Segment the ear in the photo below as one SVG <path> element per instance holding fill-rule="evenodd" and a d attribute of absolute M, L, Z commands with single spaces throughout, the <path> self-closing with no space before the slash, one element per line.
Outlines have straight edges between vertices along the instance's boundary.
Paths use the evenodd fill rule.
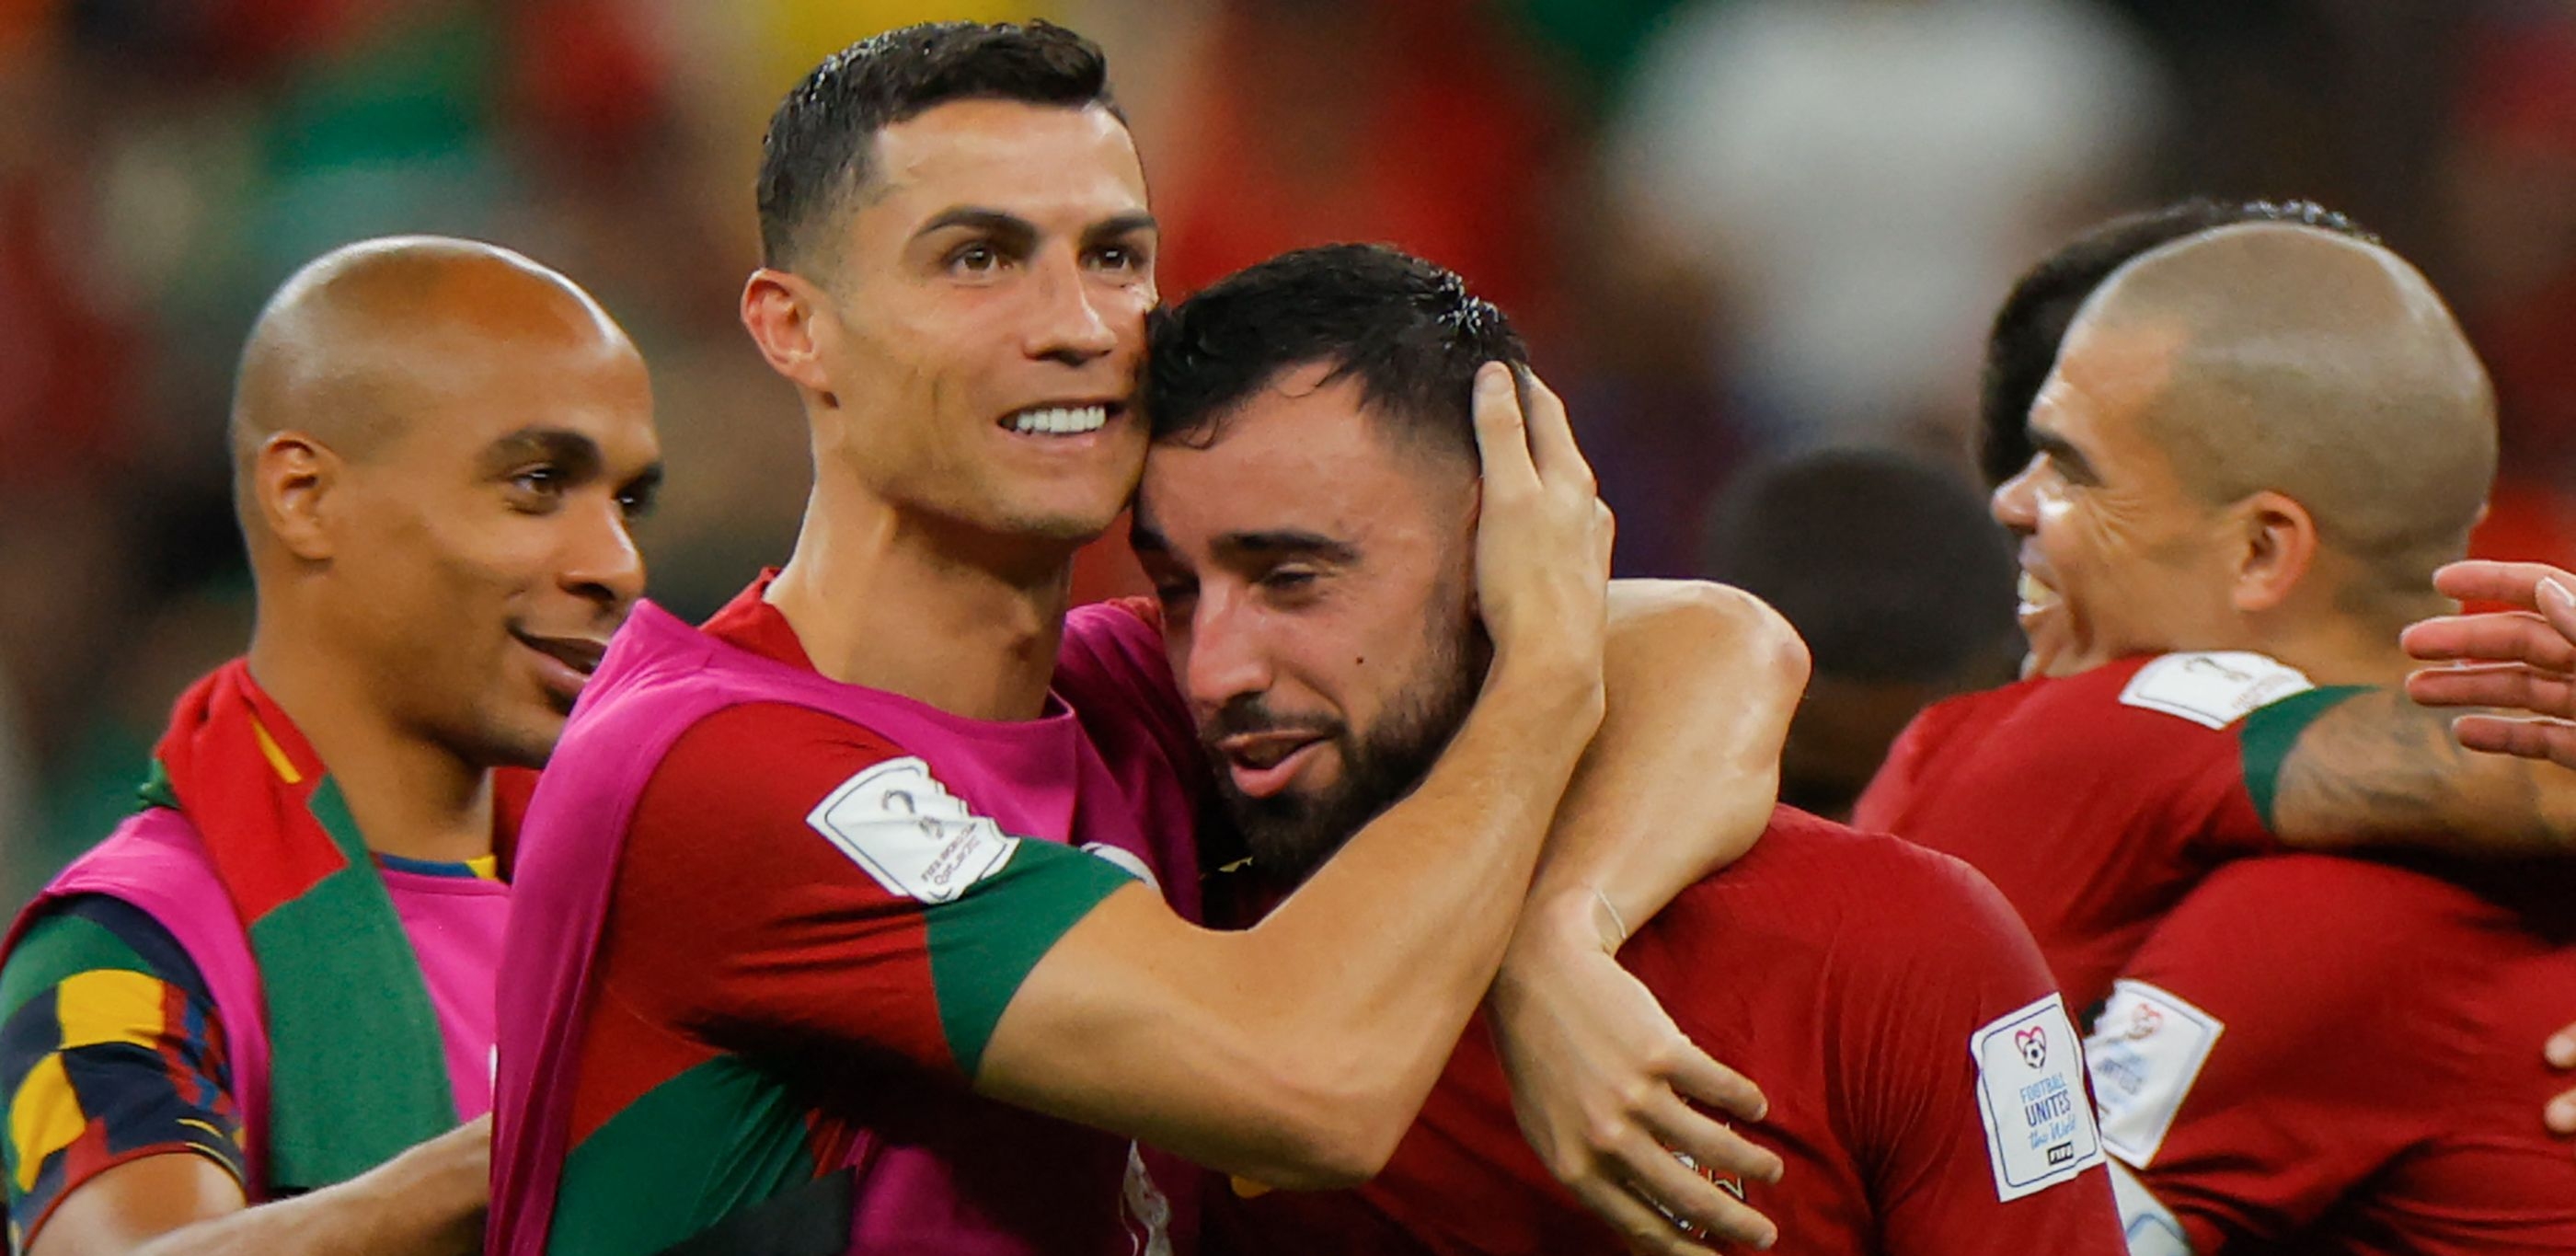
<path fill-rule="evenodd" d="M 829 303 L 820 289 L 807 279 L 782 271 L 763 267 L 751 274 L 741 298 L 740 319 L 770 367 L 826 407 L 838 407 L 817 349 L 818 322 L 831 317 Z"/>
<path fill-rule="evenodd" d="M 2295 588 L 2313 567 L 2320 547 L 2316 523 L 2303 505 L 2277 492 L 2266 490 L 2250 495 L 2233 509 L 2244 540 L 2231 594 L 2231 602 L 2238 611 L 2251 614 L 2272 610 L 2287 601 Z"/>
<path fill-rule="evenodd" d="M 330 560 L 335 548 L 329 509 L 346 470 L 338 454 L 304 432 L 280 431 L 265 438 L 255 458 L 249 484 L 257 504 L 257 512 L 279 544 L 298 559 L 311 563 Z"/>

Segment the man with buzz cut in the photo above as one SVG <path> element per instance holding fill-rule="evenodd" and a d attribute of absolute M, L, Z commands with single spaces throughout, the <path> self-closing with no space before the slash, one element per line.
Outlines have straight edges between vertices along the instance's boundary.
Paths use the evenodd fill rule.
<path fill-rule="evenodd" d="M 2133 1250 L 2565 1251 L 2576 1239 L 2576 1170 L 2534 1119 L 2551 1082 L 2533 1050 L 2576 992 L 2561 869 L 2464 867 L 2417 852 L 2401 867 L 2281 852 L 2289 846 L 2532 851 L 2564 829 L 2564 795 L 2511 762 L 2464 754 L 2393 689 L 2407 669 L 2399 628 L 2443 605 L 2429 578 L 2464 546 L 2494 470 L 2494 410 L 2484 373 L 2438 293 L 2404 260 L 2353 232 L 2294 221 L 2248 221 L 2189 231 L 2120 263 L 2081 303 L 2027 423 L 2036 458 L 1995 492 L 1995 516 L 2023 539 L 2024 625 L 2041 675 L 1932 709 L 1908 735 L 1862 809 L 1986 867 L 2031 922 L 2077 1000 L 2102 1000 L 2086 1051 Z"/>
<path fill-rule="evenodd" d="M 458 1256 L 479 1251 L 487 1190 L 495 975 L 510 898 L 493 858 L 609 636 L 641 589 L 644 571 L 628 530 L 660 478 L 648 380 L 636 349 L 597 303 L 563 277 L 514 253 L 470 241 L 403 237 L 348 245 L 299 270 L 262 311 L 242 356 L 230 424 L 235 502 L 254 580 L 257 621 L 246 655 L 198 681 L 178 700 L 135 815 L 56 880 L 19 919 L 0 967 L 0 1081 L 11 1250 L 41 1256 L 145 1252 Z"/>
<path fill-rule="evenodd" d="M 495 1252 L 1163 1252 L 1192 1239 L 1190 1184 L 1137 1141 L 1287 1186 L 1352 1183 L 1382 1164 L 1496 970 L 1560 799 L 1594 734 L 1650 755 L 1710 752 L 1704 738 L 1669 738 L 1659 695 L 1641 694 L 1602 723 L 1608 527 L 1560 406 L 1494 368 L 1477 392 L 1484 525 L 1473 582 L 1496 660 L 1470 712 L 1415 792 L 1368 823 L 1339 861 L 1257 929 L 1228 934 L 1197 928 L 1195 737 L 1149 699 L 1171 683 L 1147 619 L 1119 605 L 1066 611 L 1070 560 L 1126 506 L 1147 442 L 1131 400 L 1156 291 L 1143 177 L 1096 48 L 1061 28 L 948 23 L 889 32 L 828 59 L 782 102 L 766 137 L 760 187 L 764 264 L 745 286 L 741 317 L 770 366 L 795 386 L 812 435 L 817 476 L 794 555 L 700 628 L 641 605 L 608 654 L 530 810 L 507 956 L 490 1248 Z M 1696 859 L 1740 851 L 1773 787 L 1769 770 L 1744 773 L 1714 833 L 1681 847 Z M 1742 668 L 1749 707 L 1784 715 L 1795 691 L 1761 657 Z M 1753 1111 L 1759 1096 L 1709 1061 L 1694 1094 Z M 1285 742 L 1243 750 L 1265 772 L 1306 771 Z M 1726 641 L 1703 641 L 1711 670 L 1733 667 Z M 1678 1065 L 1705 1058 L 1661 1039 L 1649 1045 Z"/>

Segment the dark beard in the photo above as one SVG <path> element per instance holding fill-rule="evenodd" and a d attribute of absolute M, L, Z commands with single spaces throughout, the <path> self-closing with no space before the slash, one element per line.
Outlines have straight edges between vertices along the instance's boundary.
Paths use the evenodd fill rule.
<path fill-rule="evenodd" d="M 1220 798 L 1244 838 L 1255 867 L 1267 878 L 1289 884 L 1301 883 L 1360 829 L 1410 793 L 1438 759 L 1474 705 L 1488 651 L 1480 631 L 1470 630 L 1465 640 L 1452 637 L 1433 650 L 1422 675 L 1392 701 L 1385 716 L 1361 738 L 1343 723 L 1317 728 L 1337 749 L 1343 770 L 1339 782 L 1319 794 L 1286 791 L 1263 799 L 1239 793 L 1220 756 L 1209 754 Z M 1275 720 L 1255 696 L 1230 705 L 1217 716 L 1210 737 L 1296 726 Z"/>

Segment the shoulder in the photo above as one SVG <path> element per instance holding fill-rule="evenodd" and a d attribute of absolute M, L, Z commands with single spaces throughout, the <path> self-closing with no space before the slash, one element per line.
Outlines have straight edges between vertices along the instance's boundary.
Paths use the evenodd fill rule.
<path fill-rule="evenodd" d="M 2392 975 L 2464 961 L 2475 967 L 2476 937 L 2508 914 L 2472 892 L 2431 876 L 2372 861 L 2313 854 L 2285 854 L 2231 862 L 2208 875 L 2164 920 L 2131 964 L 2131 977 L 2187 994 L 2260 1007 L 2267 1015 L 2324 1018 L 2366 1012 L 2385 1000 Z"/>
<path fill-rule="evenodd" d="M 1966 862 L 1888 834 L 1864 831 L 1781 806 L 1755 847 L 1735 865 L 1697 884 L 1676 901 L 1680 927 L 1738 929 L 1770 921 L 1771 929 L 1833 945 L 1837 967 L 1847 973 L 1950 965 L 1953 959 L 1989 968 L 1998 958 L 2015 970 L 2043 971 L 2036 948 L 2018 915 L 1991 882 Z"/>
<path fill-rule="evenodd" d="M 76 894 L 38 906 L 0 966 L 0 1017 L 13 1015 L 38 995 L 62 987 L 131 985 L 129 980 L 92 974 L 129 974 L 172 987 L 200 1003 L 212 1005 L 201 974 L 175 937 L 144 909 L 106 894 Z"/>
<path fill-rule="evenodd" d="M 698 718 L 671 743 L 650 780 L 653 793 L 690 785 L 710 785 L 735 794 L 759 795 L 781 785 L 793 785 L 819 771 L 854 770 L 911 753 L 895 741 L 861 723 L 791 702 L 757 701 L 726 706 Z"/>

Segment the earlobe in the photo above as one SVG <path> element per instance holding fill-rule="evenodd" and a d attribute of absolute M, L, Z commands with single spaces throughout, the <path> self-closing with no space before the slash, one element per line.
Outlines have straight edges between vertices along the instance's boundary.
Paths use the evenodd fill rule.
<path fill-rule="evenodd" d="M 261 517 L 278 543 L 296 558 L 310 562 L 325 562 L 333 555 L 329 506 L 344 467 L 336 454 L 306 434 L 291 431 L 271 434 L 260 447 L 251 482 Z"/>
<path fill-rule="evenodd" d="M 816 323 L 823 316 L 819 292 L 807 281 L 786 272 L 765 268 L 755 271 L 748 280 L 741 300 L 741 321 L 771 368 L 806 392 L 816 394 L 825 406 L 837 406 L 816 350 Z"/>

